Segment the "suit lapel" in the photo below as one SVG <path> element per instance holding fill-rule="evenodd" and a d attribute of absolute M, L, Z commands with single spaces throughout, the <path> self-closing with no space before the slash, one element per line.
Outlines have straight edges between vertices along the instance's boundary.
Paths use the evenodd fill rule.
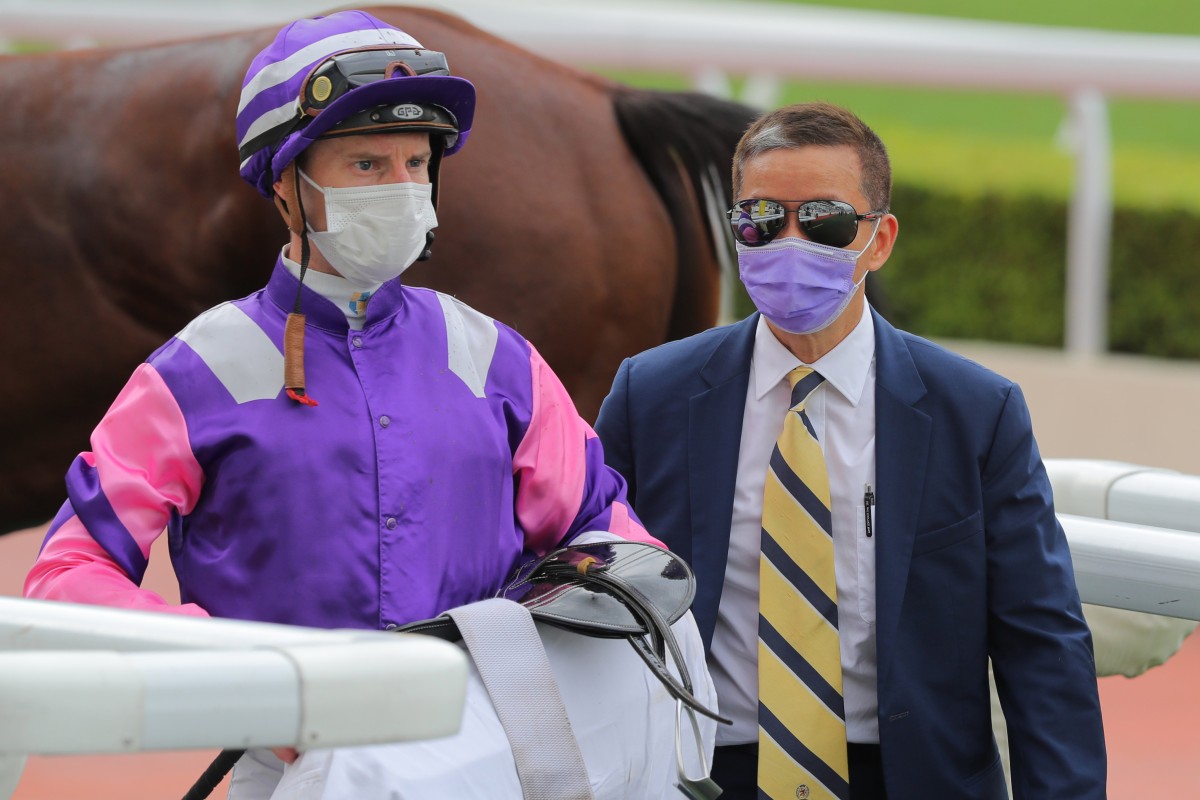
<path fill-rule="evenodd" d="M 706 647 L 711 644 L 725 573 L 744 408 L 758 314 L 732 326 L 700 371 L 701 384 L 689 401 L 687 465 L 692 526 L 691 563 L 699 584 L 693 611 Z M 888 657 L 902 606 L 926 472 L 931 424 L 930 417 L 915 407 L 926 391 L 906 344 L 898 332 L 873 311 L 876 334 L 876 469 L 877 509 L 881 533 L 877 545 L 876 603 L 880 687 L 887 677 Z"/>
<path fill-rule="evenodd" d="M 732 326 L 699 372 L 703 387 L 689 399 L 687 468 L 692 526 L 691 565 L 697 577 L 698 588 L 693 612 L 706 647 L 711 643 L 724 581 L 746 393 L 758 314 Z"/>
<path fill-rule="evenodd" d="M 928 452 L 932 420 L 915 406 L 927 392 L 904 340 L 896 330 L 873 311 L 876 334 L 876 481 L 878 525 L 876 584 L 878 676 L 881 689 L 885 686 L 889 671 L 893 640 L 897 627 L 910 565 L 920 500 L 926 478 Z"/>

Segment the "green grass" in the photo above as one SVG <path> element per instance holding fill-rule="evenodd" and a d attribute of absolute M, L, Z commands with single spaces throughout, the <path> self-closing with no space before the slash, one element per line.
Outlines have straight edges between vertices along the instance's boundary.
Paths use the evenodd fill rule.
<path fill-rule="evenodd" d="M 1062 343 L 1066 208 L 1076 166 L 1059 133 L 1068 110 L 1064 98 L 1041 94 L 795 82 L 786 83 L 780 103 L 823 99 L 852 108 L 879 132 L 891 151 L 897 186 L 894 206 L 906 233 L 886 272 L 884 287 L 896 323 L 921 334 L 1057 345 Z M 1200 103 L 1145 101 L 1110 98 L 1115 213 L 1113 238 L 1110 340 L 1113 351 L 1200 358 L 1200 328 L 1195 324 L 1196 282 L 1190 279 L 1200 203 Z M 1137 32 L 1200 35 L 1200 0 L 1117 2 L 1113 0 L 1006 0 L 1000 3 L 958 0 L 833 0 L 825 5 Z M 691 88 L 685 75 L 608 73 L 634 85 L 675 90 Z"/>
<path fill-rule="evenodd" d="M 11 42 L 7 43 L 7 47 L 6 54 L 17 55 L 23 55 L 41 53 L 54 51 L 58 47 L 52 43 L 23 40 L 21 41 Z"/>
<path fill-rule="evenodd" d="M 996 192 L 1023 192 L 1064 199 L 1071 190 L 1074 162 L 1059 133 L 1068 112 L 1064 99 L 1048 95 L 802 82 L 786 82 L 780 103 L 824 100 L 851 108 L 873 127 L 889 146 L 897 179 L 935 188 L 974 194 Z M 1113 151 L 1114 201 L 1123 206 L 1177 207 L 1200 211 L 1200 103 L 1113 99 L 1109 104 Z M 606 70 L 607 75 L 634 85 L 673 90 L 690 89 L 686 75 Z M 740 91 L 740 78 L 733 75 L 733 88 Z"/>
<path fill-rule="evenodd" d="M 1064 99 L 1049 95 L 803 82 L 786 83 L 780 103 L 820 99 L 850 107 L 873 126 L 889 146 L 897 179 L 921 186 L 970 194 L 1022 192 L 1061 200 L 1071 191 L 1074 164 L 1058 133 L 1067 112 Z M 1200 103 L 1111 99 L 1109 106 L 1114 155 L 1113 164 L 1114 197 L 1118 206 L 1200 209 Z M 1006 0 L 1000 3 L 977 0 L 829 0 L 818 5 L 776 0 L 780 3 L 937 15 L 1030 24 L 1083 27 L 1119 31 L 1200 35 L 1200 0 Z M 677 90 L 690 88 L 686 76 L 608 71 L 609 75 L 635 85 Z M 739 88 L 739 76 L 733 76 L 735 91 Z"/>
<path fill-rule="evenodd" d="M 1003 0 L 999 3 L 982 0 L 825 0 L 819 3 L 806 3 L 793 0 L 774 0 L 782 4 L 819 6 L 909 13 L 1056 26 L 1081 27 L 1120 31 L 1193 35 L 1200 34 L 1200 4 L 1192 0 L 1141 0 L 1134 2 L 1119 0 Z"/>
<path fill-rule="evenodd" d="M 1066 103 L 1056 98 L 1036 95 L 798 84 L 790 84 L 782 99 L 786 103 L 822 98 L 854 109 L 879 132 L 891 151 L 896 176 L 899 180 L 971 194 L 996 191 L 1029 193 L 1063 199 L 1072 189 L 1074 161 L 1060 132 L 1067 114 Z M 1110 102 L 1114 196 L 1118 205 L 1200 209 L 1200 147 L 1196 146 L 1200 123 L 1200 104 L 1116 100 Z"/>

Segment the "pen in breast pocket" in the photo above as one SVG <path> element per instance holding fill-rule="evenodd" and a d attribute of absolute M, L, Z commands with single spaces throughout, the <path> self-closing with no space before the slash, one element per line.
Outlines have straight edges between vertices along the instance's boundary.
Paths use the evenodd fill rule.
<path fill-rule="evenodd" d="M 875 497 L 871 484 L 865 484 L 864 496 L 865 530 L 865 534 L 868 538 L 872 537 L 872 508 L 875 501 Z"/>

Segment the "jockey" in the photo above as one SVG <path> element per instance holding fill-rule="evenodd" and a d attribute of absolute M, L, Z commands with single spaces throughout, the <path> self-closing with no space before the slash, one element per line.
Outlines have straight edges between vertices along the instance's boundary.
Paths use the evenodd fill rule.
<path fill-rule="evenodd" d="M 626 503 L 625 483 L 604 463 L 599 441 L 537 351 L 519 333 L 446 295 L 402 284 L 401 272 L 430 253 L 440 161 L 463 147 L 471 130 L 476 92 L 469 81 L 449 74 L 445 56 L 367 13 L 344 11 L 287 25 L 250 65 L 239 102 L 237 125 L 242 177 L 275 203 L 291 231 L 264 289 L 201 314 L 138 367 L 66 474 L 68 495 L 25 582 L 25 596 L 314 626 L 387 629 L 495 594 L 515 564 L 593 530 L 653 543 Z M 183 605 L 175 606 L 139 587 L 153 541 L 166 529 Z"/>

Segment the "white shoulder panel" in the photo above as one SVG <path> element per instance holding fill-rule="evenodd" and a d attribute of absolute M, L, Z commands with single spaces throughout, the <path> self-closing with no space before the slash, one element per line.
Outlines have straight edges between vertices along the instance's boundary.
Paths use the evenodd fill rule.
<path fill-rule="evenodd" d="M 271 399 L 277 396 L 283 387 L 283 355 L 262 329 L 237 306 L 228 302 L 215 307 L 194 320 L 175 337 L 186 343 L 206 364 L 238 404 L 254 400 Z"/>
<path fill-rule="evenodd" d="M 436 293 L 446 322 L 449 367 L 472 391 L 476 397 L 483 398 L 486 380 L 498 341 L 498 330 L 493 319 L 473 309 L 448 295 Z"/>

